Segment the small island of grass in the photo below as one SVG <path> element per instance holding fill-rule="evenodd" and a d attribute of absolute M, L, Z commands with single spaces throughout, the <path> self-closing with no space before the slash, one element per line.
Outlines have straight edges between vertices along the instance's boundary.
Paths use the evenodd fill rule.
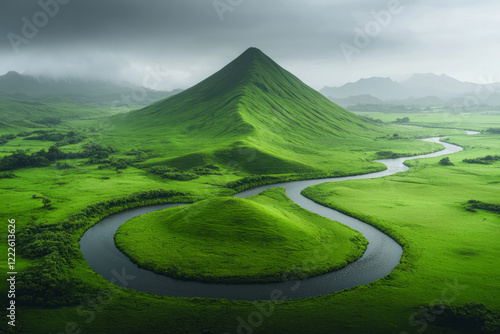
<path fill-rule="evenodd" d="M 222 197 L 205 200 L 183 207 L 177 207 L 147 214 L 133 219 L 122 225 L 115 236 L 117 247 L 141 267 L 173 277 L 200 281 L 234 283 L 283 281 L 291 278 L 312 276 L 339 269 L 361 257 L 367 247 L 367 241 L 360 233 L 346 226 L 302 209 L 287 197 L 282 187 L 268 190 L 247 199 L 232 197 Z"/>

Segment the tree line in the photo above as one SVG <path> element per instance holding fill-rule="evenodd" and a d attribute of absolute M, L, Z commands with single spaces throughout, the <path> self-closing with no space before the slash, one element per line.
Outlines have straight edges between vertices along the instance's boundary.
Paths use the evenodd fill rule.
<path fill-rule="evenodd" d="M 51 146 L 47 151 L 43 149 L 37 152 L 29 154 L 29 150 L 18 150 L 10 155 L 0 159 L 0 171 L 10 171 L 21 168 L 36 167 L 45 167 L 59 160 L 82 159 L 88 158 L 90 160 L 97 161 L 108 158 L 110 154 L 117 152 L 115 148 L 109 146 L 105 147 L 95 143 L 88 143 L 83 146 L 83 151 L 77 153 L 69 152 L 63 152 L 56 146 Z"/>

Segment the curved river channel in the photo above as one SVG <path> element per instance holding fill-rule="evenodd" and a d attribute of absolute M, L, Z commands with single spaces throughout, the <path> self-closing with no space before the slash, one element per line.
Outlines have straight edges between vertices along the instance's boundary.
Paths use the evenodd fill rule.
<path fill-rule="evenodd" d="M 316 203 L 301 195 L 301 191 L 310 186 L 328 182 L 377 178 L 408 170 L 403 162 L 407 160 L 440 156 L 462 151 L 461 147 L 443 142 L 437 137 L 423 140 L 443 144 L 444 150 L 430 154 L 403 158 L 376 160 L 388 166 L 386 170 L 363 175 L 344 177 L 288 182 L 262 186 L 241 192 L 235 196 L 246 198 L 270 188 L 284 187 L 288 196 L 297 204 L 310 211 L 346 225 L 362 233 L 369 242 L 367 249 L 361 258 L 339 270 L 300 280 L 260 284 L 225 284 L 205 283 L 175 279 L 140 268 L 115 247 L 114 236 L 119 227 L 130 219 L 144 214 L 185 204 L 167 204 L 136 208 L 109 216 L 87 230 L 80 240 L 80 249 L 92 269 L 109 281 L 118 285 L 144 292 L 177 297 L 201 297 L 240 300 L 271 300 L 278 295 L 289 299 L 319 296 L 370 283 L 389 274 L 400 262 L 403 250 L 392 238 L 368 224 Z"/>

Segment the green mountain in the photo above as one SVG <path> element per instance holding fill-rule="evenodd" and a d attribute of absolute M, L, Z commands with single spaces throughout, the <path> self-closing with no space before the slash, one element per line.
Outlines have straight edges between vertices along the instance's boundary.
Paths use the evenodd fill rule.
<path fill-rule="evenodd" d="M 177 95 L 155 103 L 145 108 L 114 118 L 117 131 L 122 137 L 114 142 L 131 144 L 140 147 L 143 140 L 174 157 L 164 163 L 175 167 L 187 168 L 206 163 L 236 164 L 239 168 L 250 173 L 324 172 L 324 163 L 335 161 L 338 155 L 334 152 L 350 146 L 364 137 L 373 138 L 374 134 L 381 131 L 381 127 L 347 111 L 332 102 L 281 67 L 258 49 L 250 48 L 222 69 L 205 80 Z"/>

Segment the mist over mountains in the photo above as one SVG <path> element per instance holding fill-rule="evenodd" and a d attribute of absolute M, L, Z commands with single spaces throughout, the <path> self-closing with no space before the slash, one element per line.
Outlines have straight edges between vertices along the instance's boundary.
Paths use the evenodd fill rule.
<path fill-rule="evenodd" d="M 353 83 L 348 83 L 339 87 L 324 87 L 320 92 L 343 107 L 358 104 L 399 104 L 429 106 L 459 104 L 491 105 L 500 106 L 500 83 L 480 84 L 460 81 L 444 74 L 439 75 L 428 73 L 426 74 L 414 74 L 408 79 L 398 82 L 386 77 L 363 78 Z"/>
<path fill-rule="evenodd" d="M 350 82 L 338 87 L 330 87 L 326 86 L 320 90 L 322 94 L 337 104 L 345 108 L 363 105 L 401 105 L 421 107 L 468 105 L 466 106 L 500 106 L 500 83 L 479 84 L 461 81 L 444 74 L 438 75 L 430 73 L 424 74 L 417 73 L 405 80 L 395 81 L 388 77 L 379 77 L 363 78 L 355 82 Z M 62 98 L 71 103 L 82 104 L 93 104 L 103 107 L 120 107 L 132 109 L 144 107 L 155 102 L 180 93 L 182 89 L 176 89 L 172 91 L 158 91 L 125 82 L 117 83 L 110 81 L 71 78 L 57 79 L 47 76 L 32 76 L 10 71 L 0 77 L 0 99 L 8 100 L 9 104 L 51 98 Z"/>
<path fill-rule="evenodd" d="M 10 71 L 4 75 L 0 76 L 0 98 L 12 100 L 33 100 L 58 97 L 68 99 L 75 103 L 82 104 L 96 104 L 103 107 L 125 107 L 132 108 L 145 106 L 180 92 L 180 90 L 175 90 L 170 92 L 158 91 L 126 83 L 117 84 L 110 81 L 89 80 L 72 78 L 62 79 L 56 79 L 42 76 L 38 77 L 20 74 L 14 71 Z"/>

